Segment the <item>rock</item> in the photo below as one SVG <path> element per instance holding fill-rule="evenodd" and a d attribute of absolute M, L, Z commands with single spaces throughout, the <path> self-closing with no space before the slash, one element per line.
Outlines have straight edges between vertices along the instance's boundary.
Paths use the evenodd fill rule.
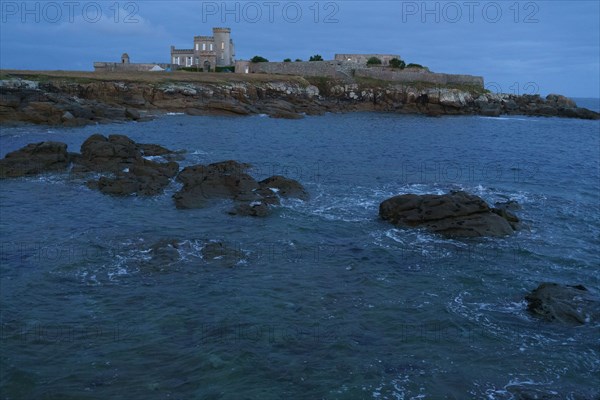
<path fill-rule="evenodd" d="M 137 110 L 128 108 L 125 111 L 125 116 L 130 119 L 136 121 L 140 119 L 140 114 Z"/>
<path fill-rule="evenodd" d="M 140 144 L 123 135 L 109 135 L 108 138 L 102 135 L 94 134 L 87 139 L 81 146 L 81 157 L 77 161 L 77 167 L 74 172 L 85 172 L 90 171 L 119 173 L 134 166 L 134 164 L 138 166 L 144 165 L 143 156 L 168 156 L 176 153 L 157 144 Z M 169 168 L 173 168 L 174 164 L 170 164 Z"/>
<path fill-rule="evenodd" d="M 118 172 L 130 167 L 135 160 L 141 159 L 141 153 L 134 142 L 125 136 L 121 135 L 111 135 L 107 138 L 102 135 L 94 134 L 87 139 L 81 146 L 81 158 L 80 162 L 81 166 L 80 170 L 85 170 L 103 172 Z"/>
<path fill-rule="evenodd" d="M 555 283 L 542 283 L 538 287 L 525 297 L 528 304 L 528 311 L 548 321 L 554 321 L 570 325 L 581 325 L 590 322 L 599 320 L 600 314 L 600 299 L 596 296 L 592 295 L 583 285 L 563 285 Z"/>
<path fill-rule="evenodd" d="M 0 178 L 6 178 L 27 176 L 47 172 L 65 170 L 69 164 L 70 159 L 67 150 L 67 144 L 59 142 L 41 142 L 29 144 L 18 150 L 7 154 L 4 159 L 0 160 Z"/>
<path fill-rule="evenodd" d="M 66 111 L 62 116 L 61 118 L 63 122 L 71 121 L 75 119 L 74 115 L 70 112 L 68 111 Z"/>
<path fill-rule="evenodd" d="M 479 114 L 484 116 L 497 117 L 501 115 L 502 113 L 502 107 L 498 104 L 486 104 L 484 105 L 483 103 L 479 105 L 480 109 Z"/>
<path fill-rule="evenodd" d="M 197 165 L 184 168 L 179 175 L 177 179 L 184 184 L 183 188 L 173 196 L 176 204 L 177 208 L 200 208 L 206 206 L 207 200 L 216 199 L 234 199 L 239 196 L 250 194 L 259 187 L 258 183 L 249 175 L 245 171 L 250 168 L 250 164 L 244 164 L 232 160 L 206 165 Z"/>
<path fill-rule="evenodd" d="M 230 160 L 208 165 L 198 165 L 187 167 L 178 175 L 177 179 L 184 184 L 183 188 L 173 196 L 177 208 L 184 209 L 205 207 L 211 199 L 230 199 L 235 201 L 236 205 L 229 213 L 233 215 L 258 216 L 264 217 L 270 213 L 270 206 L 281 204 L 278 196 L 285 197 L 294 197 L 306 200 L 310 197 L 301 184 L 294 180 L 279 176 L 270 177 L 258 183 L 246 171 L 252 166 Z"/>
<path fill-rule="evenodd" d="M 295 180 L 281 176 L 276 175 L 259 182 L 260 188 L 263 189 L 275 189 L 275 191 L 279 196 L 289 198 L 297 198 L 303 200 L 308 200 L 310 196 L 303 186 Z"/>
<path fill-rule="evenodd" d="M 470 237 L 491 236 L 504 236 L 512 234 L 514 230 L 508 220 L 487 205 L 483 199 L 464 192 L 458 191 L 443 195 L 421 195 L 409 194 L 396 196 L 384 201 L 380 204 L 379 211 L 381 218 L 401 227 L 422 227 L 446 236 Z"/>
<path fill-rule="evenodd" d="M 202 258 L 209 263 L 231 268 L 237 265 L 243 258 L 243 254 L 240 249 L 234 249 L 220 242 L 210 242 L 205 244 L 201 251 Z"/>
<path fill-rule="evenodd" d="M 97 183 L 98 189 L 105 194 L 124 196 L 134 194 L 147 196 L 160 194 L 178 172 L 179 166 L 176 162 L 160 163 L 155 162 L 144 159 L 140 159 L 135 161 L 131 168 L 118 174 L 113 179 L 104 177 L 100 178 Z"/>
<path fill-rule="evenodd" d="M 270 209 L 266 203 L 259 201 L 254 201 L 256 202 L 238 204 L 234 209 L 229 212 L 229 214 L 234 215 L 246 216 L 261 217 L 265 217 L 269 215 Z"/>
<path fill-rule="evenodd" d="M 221 115 L 249 115 L 250 113 L 248 109 L 242 104 L 234 100 L 229 101 L 221 100 L 214 100 L 207 103 L 206 107 L 211 113 Z"/>
<path fill-rule="evenodd" d="M 573 108 L 577 108 L 577 107 L 576 103 L 572 100 L 562 95 L 554 94 L 549 94 L 546 98 L 546 102 L 558 107 Z"/>

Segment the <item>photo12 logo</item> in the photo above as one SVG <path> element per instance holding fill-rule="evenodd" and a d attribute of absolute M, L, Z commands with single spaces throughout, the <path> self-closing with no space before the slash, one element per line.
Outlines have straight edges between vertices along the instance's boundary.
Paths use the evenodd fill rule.
<path fill-rule="evenodd" d="M 271 1 L 257 2 L 253 1 L 245 2 L 203 2 L 201 7 L 202 11 L 202 23 L 211 23 L 218 22 L 223 24 L 230 23 L 255 23 L 266 22 L 273 23 L 277 22 L 296 23 L 303 21 L 309 21 L 317 24 L 320 23 L 330 24 L 339 22 L 337 16 L 340 10 L 340 2 L 333 1 L 321 2 L 285 2 Z"/>
<path fill-rule="evenodd" d="M 538 15 L 540 8 L 537 2 L 489 2 L 467 1 L 463 2 L 445 1 L 431 2 L 419 1 L 402 1 L 401 8 L 402 22 L 441 23 L 457 23 L 464 22 L 473 23 L 477 22 L 496 23 L 503 21 L 508 21 L 516 23 L 539 23 Z"/>
<path fill-rule="evenodd" d="M 26 2 L 8 1 L 2 1 L 0 8 L 0 20 L 4 23 L 14 22 L 25 23 L 74 23 L 82 20 L 88 23 L 96 23 L 104 19 L 116 23 L 139 23 L 139 6 L 137 2 L 89 2 L 67 1 L 63 2 L 45 1 L 30 1 Z"/>

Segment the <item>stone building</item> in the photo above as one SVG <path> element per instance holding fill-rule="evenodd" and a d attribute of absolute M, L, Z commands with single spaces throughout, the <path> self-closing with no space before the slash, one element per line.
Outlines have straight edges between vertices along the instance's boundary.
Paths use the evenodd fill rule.
<path fill-rule="evenodd" d="M 213 28 L 213 36 L 195 36 L 192 49 L 176 49 L 175 46 L 171 46 L 171 63 L 176 67 L 193 67 L 204 70 L 206 72 L 215 70 L 215 67 L 226 67 L 234 65 L 235 49 L 233 41 L 231 38 L 231 28 Z"/>

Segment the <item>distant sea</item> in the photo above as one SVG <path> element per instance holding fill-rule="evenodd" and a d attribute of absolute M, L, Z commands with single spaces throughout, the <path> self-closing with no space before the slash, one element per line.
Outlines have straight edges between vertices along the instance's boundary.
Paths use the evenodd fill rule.
<path fill-rule="evenodd" d="M 65 128 L 32 127 L 4 128 L 0 131 L 0 157 L 31 142 L 64 141 L 73 152 L 93 133 L 126 135 L 139 142 L 187 150 L 182 166 L 233 159 L 254 164 L 250 173 L 259 179 L 278 174 L 299 180 L 311 194 L 310 202 L 288 200 L 270 218 L 258 219 L 229 216 L 227 201 L 199 210 L 176 210 L 171 197 L 180 187 L 175 182 L 160 196 L 117 198 L 105 196 L 65 173 L 0 181 L 0 328 L 0 392 L 3 398 L 108 399 L 366 399 L 523 399 L 591 399 L 600 396 L 600 325 L 573 328 L 540 321 L 526 312 L 525 295 L 544 281 L 584 285 L 597 293 L 600 287 L 599 136 L 599 121 L 529 117 L 429 117 L 371 113 L 333 114 L 290 121 L 257 116 L 237 118 L 170 115 L 148 122 Z M 515 199 L 526 228 L 508 238 L 446 239 L 420 230 L 398 229 L 378 218 L 379 202 L 401 193 L 444 193 L 463 189 L 493 203 Z M 210 241 L 219 241 L 240 254 L 232 268 L 202 258 L 199 251 Z M 162 240 L 179 242 L 179 258 L 166 264 L 152 259 L 151 247 Z M 599 99 L 576 99 L 579 105 L 599 111 Z"/>

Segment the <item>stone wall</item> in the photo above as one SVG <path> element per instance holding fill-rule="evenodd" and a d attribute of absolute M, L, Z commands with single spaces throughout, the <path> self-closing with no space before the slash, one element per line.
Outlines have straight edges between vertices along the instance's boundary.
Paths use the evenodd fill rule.
<path fill-rule="evenodd" d="M 389 81 L 406 83 L 413 82 L 426 82 L 441 85 L 471 85 L 480 87 L 484 87 L 484 78 L 480 76 L 464 75 L 437 73 L 429 73 L 421 71 L 392 70 L 388 69 L 373 68 L 355 69 L 354 77 L 363 77 Z"/>
<path fill-rule="evenodd" d="M 104 62 L 94 62 L 94 70 L 97 72 L 129 72 L 150 71 L 153 67 L 158 66 L 164 69 L 171 69 L 172 65 L 163 63 L 126 63 Z"/>
<path fill-rule="evenodd" d="M 484 78 L 479 76 L 432 73 L 424 69 L 413 69 L 397 70 L 379 67 L 364 67 L 353 62 L 343 61 L 286 62 L 251 63 L 246 61 L 237 61 L 235 73 L 246 73 L 246 66 L 249 73 L 255 73 L 327 77 L 351 81 L 356 77 L 362 77 L 402 83 L 417 82 L 426 82 L 441 85 L 470 85 L 484 87 Z"/>
<path fill-rule="evenodd" d="M 336 77 L 338 69 L 338 62 L 332 61 L 314 61 L 312 62 L 276 62 L 254 63 L 249 64 L 251 73 L 280 74 L 287 75 L 310 76 L 315 76 Z"/>

